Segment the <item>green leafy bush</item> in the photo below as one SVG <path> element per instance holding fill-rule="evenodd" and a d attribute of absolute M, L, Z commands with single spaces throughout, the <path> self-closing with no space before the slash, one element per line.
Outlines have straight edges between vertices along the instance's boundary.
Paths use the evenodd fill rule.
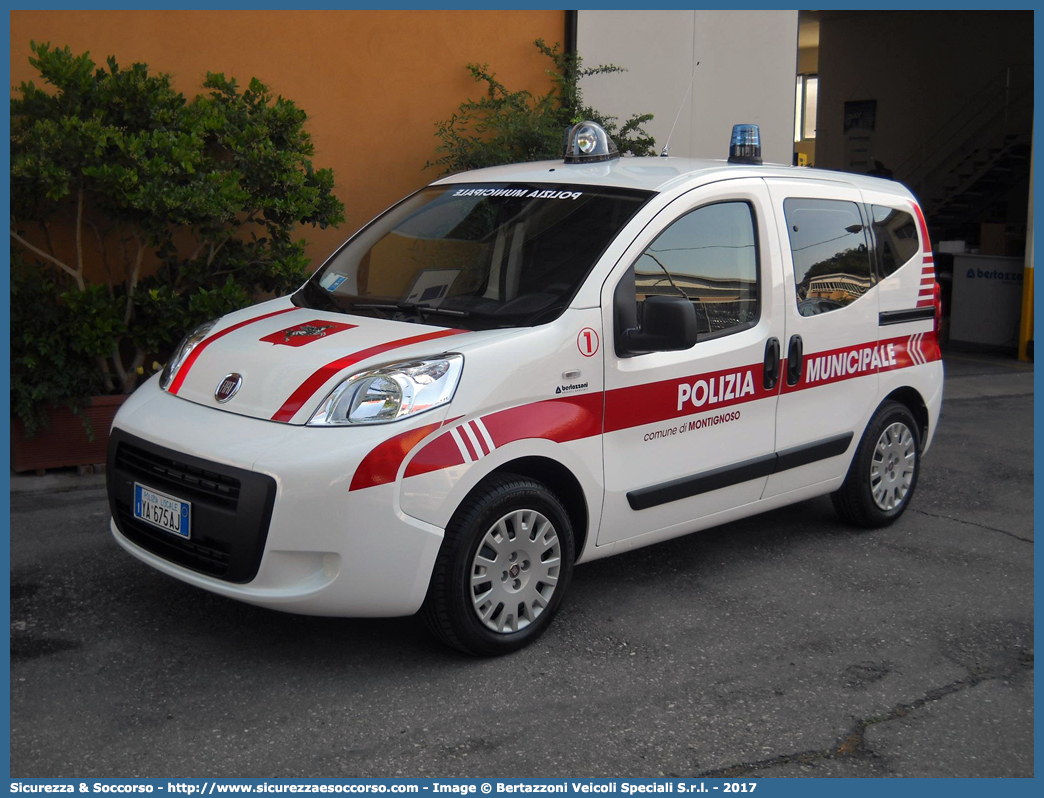
<path fill-rule="evenodd" d="M 11 411 L 21 419 L 27 435 L 32 436 L 46 421 L 47 407 L 64 404 L 77 413 L 81 410 L 87 397 L 105 391 L 103 373 L 99 370 L 91 353 L 82 346 L 81 337 L 70 331 L 71 315 L 61 298 L 64 291 L 54 273 L 26 265 L 14 250 L 11 263 Z"/>
<path fill-rule="evenodd" d="M 255 78 L 244 88 L 222 74 L 208 73 L 201 94 L 190 101 L 173 87 L 169 74 L 150 74 L 146 63 L 120 68 L 113 56 L 98 70 L 89 55 L 32 43 L 32 63 L 49 89 L 22 82 L 11 102 L 11 245 L 40 266 L 12 277 L 14 319 L 28 326 L 26 336 L 13 324 L 12 408 L 33 428 L 39 422 L 32 407 L 45 402 L 67 402 L 94 392 L 131 392 L 144 370 L 167 356 L 184 332 L 202 321 L 249 304 L 264 292 L 283 293 L 301 284 L 309 262 L 293 230 L 300 223 L 326 228 L 344 221 L 344 205 L 333 195 L 333 171 L 312 167 L 313 146 L 303 126 L 308 115 L 288 99 L 275 96 Z M 60 385 L 50 382 L 60 367 L 74 375 Z M 105 278 L 91 281 L 88 261 L 98 264 Z"/>
<path fill-rule="evenodd" d="M 485 84 L 485 95 L 479 99 L 465 101 L 449 119 L 437 123 L 436 137 L 442 142 L 436 147 L 437 158 L 425 166 L 441 168 L 443 174 L 502 164 L 561 158 L 565 128 L 586 119 L 597 122 L 604 127 L 617 144 L 621 154 L 654 155 L 654 140 L 642 126 L 653 118 L 652 114 L 634 114 L 620 126 L 617 118 L 605 115 L 584 104 L 580 84 L 582 78 L 594 75 L 624 72 L 623 68 L 613 65 L 585 68 L 579 54 L 562 52 L 559 45 L 549 46 L 541 39 L 535 42 L 536 47 L 552 61 L 553 68 L 547 71 L 554 83 L 547 94 L 536 95 L 526 90 L 511 91 L 499 81 L 488 65 L 468 64 L 467 68 L 477 83 Z"/>

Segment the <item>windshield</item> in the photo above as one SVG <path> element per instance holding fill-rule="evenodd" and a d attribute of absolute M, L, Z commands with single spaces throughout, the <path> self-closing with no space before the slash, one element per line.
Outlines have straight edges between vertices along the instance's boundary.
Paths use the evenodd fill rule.
<path fill-rule="evenodd" d="M 472 329 L 535 325 L 553 320 L 564 310 L 606 247 L 650 196 L 651 192 L 590 186 L 502 184 L 456 184 L 426 188 L 397 205 L 354 236 L 318 270 L 292 299 L 299 306 Z"/>

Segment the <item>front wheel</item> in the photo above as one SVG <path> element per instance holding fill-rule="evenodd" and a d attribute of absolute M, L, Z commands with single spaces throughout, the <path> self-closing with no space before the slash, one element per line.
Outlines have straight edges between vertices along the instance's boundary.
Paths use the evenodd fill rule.
<path fill-rule="evenodd" d="M 429 629 L 446 644 L 472 655 L 490 656 L 508 653 L 527 645 L 547 628 L 565 593 L 571 577 L 574 557 L 574 536 L 568 513 L 554 494 L 545 485 L 526 477 L 499 474 L 482 483 L 460 506 L 450 521 L 431 579 L 422 614 Z"/>
<path fill-rule="evenodd" d="M 843 519 L 855 525 L 870 528 L 882 527 L 892 523 L 903 513 L 911 501 L 917 482 L 920 460 L 920 428 L 909 409 L 903 404 L 888 400 L 875 412 L 862 438 L 842 487 L 831 496 L 835 509 Z"/>

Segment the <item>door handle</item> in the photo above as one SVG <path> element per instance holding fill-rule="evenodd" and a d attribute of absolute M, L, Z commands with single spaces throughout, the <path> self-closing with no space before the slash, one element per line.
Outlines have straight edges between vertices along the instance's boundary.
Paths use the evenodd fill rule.
<path fill-rule="evenodd" d="M 763 386 L 766 391 L 775 387 L 778 381 L 780 372 L 780 344 L 778 338 L 772 337 L 766 341 L 763 380 Z"/>
<path fill-rule="evenodd" d="M 800 335 L 793 335 L 790 340 L 789 344 L 787 362 L 787 385 L 794 386 L 799 382 L 801 377 L 803 362 L 803 343 Z"/>

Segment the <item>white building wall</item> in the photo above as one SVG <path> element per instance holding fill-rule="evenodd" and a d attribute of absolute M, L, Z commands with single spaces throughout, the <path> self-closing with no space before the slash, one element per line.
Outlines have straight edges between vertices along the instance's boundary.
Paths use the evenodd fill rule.
<path fill-rule="evenodd" d="M 635 113 L 653 113 L 656 117 L 647 127 L 661 149 L 681 108 L 670 144 L 671 156 L 726 158 L 733 123 L 754 123 L 760 125 L 764 161 L 791 164 L 793 148 L 798 11 L 712 11 L 708 10 L 622 11 L 582 10 L 578 12 L 577 49 L 587 67 L 611 63 L 627 68 L 627 73 L 591 76 L 582 83 L 585 101 L 597 110 L 625 119 Z M 697 61 L 692 91 L 682 101 Z"/>

